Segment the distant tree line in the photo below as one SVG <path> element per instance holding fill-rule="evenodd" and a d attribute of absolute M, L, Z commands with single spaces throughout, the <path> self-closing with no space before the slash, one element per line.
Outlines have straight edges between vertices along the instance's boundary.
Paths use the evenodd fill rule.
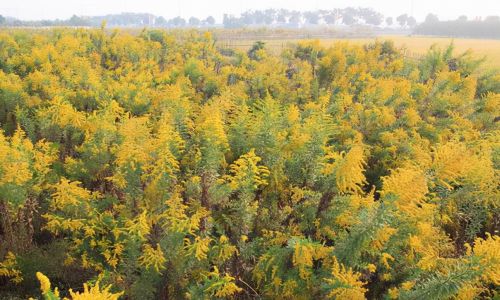
<path fill-rule="evenodd" d="M 394 21 L 392 17 L 385 18 L 382 14 L 370 8 L 361 8 L 347 7 L 328 10 L 305 11 L 305 12 L 283 9 L 249 10 L 238 16 L 228 14 L 224 14 L 222 25 L 226 28 L 236 28 L 258 26 L 269 26 L 289 28 L 296 28 L 305 26 L 326 25 L 347 25 L 392 26 L 396 24 L 403 28 L 414 28 L 417 24 L 416 19 L 406 14 L 399 15 Z M 216 25 L 215 17 L 211 16 L 204 19 L 193 17 L 186 19 L 179 16 L 169 19 L 147 13 L 122 13 L 99 16 L 80 16 L 74 15 L 70 18 L 65 20 L 47 20 L 27 21 L 4 17 L 0 15 L 0 26 L 21 26 L 38 27 L 43 26 L 47 27 L 56 26 L 99 27 L 105 21 L 110 27 L 142 27 L 140 26 L 171 28 L 194 27 L 210 27 Z"/>
<path fill-rule="evenodd" d="M 31 27 L 59 26 L 91 26 L 90 18 L 91 19 L 96 17 L 90 17 L 89 18 L 83 17 L 79 17 L 75 15 L 70 18 L 66 20 L 57 19 L 53 20 L 42 20 L 28 21 L 11 18 L 0 15 L 0 26 L 11 26 L 20 27 L 24 26 Z"/>
<path fill-rule="evenodd" d="M 403 14 L 395 18 L 389 17 L 385 18 L 382 14 L 370 8 L 358 8 L 349 7 L 340 9 L 308 11 L 303 12 L 283 9 L 249 10 L 238 16 L 224 14 L 222 24 L 226 28 L 233 28 L 267 26 L 290 28 L 295 28 L 319 25 L 344 25 L 348 26 L 359 25 L 399 27 L 413 30 L 414 34 L 448 36 L 455 36 L 485 38 L 500 38 L 500 16 L 491 16 L 484 19 L 468 20 L 466 16 L 460 16 L 457 20 L 441 21 L 435 14 L 429 14 L 423 23 L 418 24 L 415 18 L 407 14 Z M 25 21 L 0 15 L 0 26 L 20 26 L 39 27 L 62 26 L 99 27 L 103 22 L 112 27 L 150 27 L 173 28 L 196 27 L 211 27 L 217 25 L 214 17 L 210 16 L 204 19 L 193 17 L 186 19 L 179 16 L 169 19 L 147 13 L 122 13 L 99 16 L 78 16 L 74 15 L 70 18 L 65 20 L 58 19 L 54 20 Z"/>
<path fill-rule="evenodd" d="M 417 34 L 447 36 L 465 37 L 484 38 L 500 38 L 500 16 L 490 16 L 482 20 L 478 19 L 470 20 L 465 16 L 460 16 L 457 20 L 445 21 L 440 21 L 438 17 L 433 14 L 429 14 L 426 18 L 424 22 L 417 26 L 414 31 Z"/>
<path fill-rule="evenodd" d="M 278 9 L 256 10 L 247 11 L 238 16 L 225 14 L 222 23 L 225 28 L 237 28 L 249 26 L 268 26 L 289 27 L 312 26 L 320 24 L 334 25 L 335 24 L 352 25 L 363 24 L 375 26 L 379 26 L 383 24 L 384 20 L 384 16 L 380 13 L 370 8 L 358 8 L 349 7 L 341 9 L 323 10 L 301 12 L 284 9 Z M 210 16 L 205 19 L 201 19 L 194 17 L 187 19 L 178 16 L 171 19 L 167 19 L 161 16 L 145 13 L 123 13 L 121 14 L 113 14 L 102 16 L 78 16 L 74 15 L 70 18 L 66 20 L 51 20 L 25 21 L 12 18 L 4 18 L 0 16 L 0 25 L 15 26 L 78 26 L 99 27 L 105 20 L 108 26 L 131 27 L 144 26 L 167 27 L 171 28 L 186 27 L 204 27 L 216 25 L 215 17 Z M 401 26 L 409 25 L 413 22 L 407 21 L 408 16 L 403 15 L 404 19 Z M 390 26 L 392 23 L 392 17 L 385 20 L 390 19 Z"/>
<path fill-rule="evenodd" d="M 265 26 L 276 25 L 286 27 L 298 27 L 303 24 L 308 25 L 329 24 L 327 25 L 342 24 L 347 25 L 366 24 L 376 26 L 382 25 L 384 17 L 381 13 L 377 12 L 370 8 L 358 8 L 348 7 L 342 9 L 322 10 L 301 12 L 284 9 L 253 10 L 242 13 L 239 17 L 227 14 L 224 15 L 223 22 L 224 27 L 229 28 L 237 28 L 247 26 Z"/>
<path fill-rule="evenodd" d="M 102 16 L 91 16 L 87 17 L 74 15 L 70 18 L 66 20 L 48 20 L 26 21 L 10 18 L 6 18 L 0 15 L 0 25 L 13 26 L 31 26 L 35 27 L 46 26 L 68 26 L 91 27 L 98 27 L 105 21 L 108 26 L 117 27 L 133 27 L 144 26 L 167 27 L 183 27 L 188 26 L 192 27 L 207 26 L 211 26 L 215 25 L 216 21 L 214 17 L 210 16 L 205 19 L 200 19 L 193 17 L 186 21 L 186 20 L 179 16 L 171 19 L 167 19 L 161 16 L 156 16 L 152 14 L 142 13 L 124 13 L 120 14 L 113 14 Z"/>
<path fill-rule="evenodd" d="M 396 18 L 396 20 L 401 27 L 408 27 L 412 28 L 416 26 L 417 25 L 417 21 L 416 20 L 413 16 L 409 16 L 406 14 L 402 14 Z M 387 21 L 388 25 L 392 25 L 392 18 L 390 21 L 391 24 L 388 23 Z"/>

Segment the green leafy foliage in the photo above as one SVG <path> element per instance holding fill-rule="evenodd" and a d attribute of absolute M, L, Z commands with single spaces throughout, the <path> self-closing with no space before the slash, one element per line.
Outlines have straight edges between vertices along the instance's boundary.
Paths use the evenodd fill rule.
<path fill-rule="evenodd" d="M 468 299 L 493 296 L 499 284 L 500 248 L 498 235 L 500 166 L 498 73 L 481 73 L 470 54 L 455 55 L 451 46 L 444 50 L 432 48 L 422 61 L 408 60 L 389 42 L 358 46 L 341 43 L 325 49 L 317 42 L 302 42 L 277 56 L 267 51 L 264 44 L 258 43 L 248 52 L 218 50 L 210 33 L 145 31 L 135 35 L 120 31 L 109 32 L 103 29 L 57 29 L 43 32 L 23 30 L 0 33 L 0 258 L 1 289 L 26 298 L 40 295 L 34 279 L 39 276 L 44 298 L 70 297 L 77 299 L 211 299 Z M 48 278 L 35 272 L 47 274 L 62 291 L 51 289 Z"/>

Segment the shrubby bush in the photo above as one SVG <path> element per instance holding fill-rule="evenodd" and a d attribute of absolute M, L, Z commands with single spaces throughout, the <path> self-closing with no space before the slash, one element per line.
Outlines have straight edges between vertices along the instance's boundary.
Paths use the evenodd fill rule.
<path fill-rule="evenodd" d="M 341 43 L 325 49 L 317 43 L 303 42 L 276 57 L 259 44 L 247 53 L 218 50 L 209 34 L 187 33 L 179 39 L 160 31 L 144 31 L 136 36 L 120 31 L 58 29 L 47 31 L 16 31 L 0 33 L 0 214 L 1 287 L 5 295 L 15 292 L 21 297 L 92 299 L 216 299 L 353 299 L 372 298 L 431 299 L 495 297 L 500 276 L 499 199 L 499 73 L 482 74 L 470 55 L 454 55 L 452 49 L 431 49 L 422 61 L 408 60 L 389 42 L 358 46 Z M 41 280 L 41 294 L 34 278 Z"/>

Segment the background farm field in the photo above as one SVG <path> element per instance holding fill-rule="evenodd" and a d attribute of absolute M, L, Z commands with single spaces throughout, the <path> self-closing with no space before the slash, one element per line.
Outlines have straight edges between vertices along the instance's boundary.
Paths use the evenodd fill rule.
<path fill-rule="evenodd" d="M 373 42 L 377 40 L 381 41 L 388 40 L 393 41 L 396 47 L 405 48 L 408 54 L 415 57 L 423 56 L 433 44 L 441 48 L 445 48 L 453 42 L 455 49 L 455 53 L 459 54 L 469 50 L 473 51 L 473 56 L 477 58 L 486 58 L 483 68 L 496 68 L 500 67 L 500 40 L 496 39 L 483 39 L 461 38 L 439 37 L 399 35 L 381 35 L 383 36 L 360 38 L 322 38 L 318 39 L 323 47 L 328 47 L 338 43 L 352 43 L 361 45 Z M 298 39 L 291 37 L 284 39 L 261 39 L 271 51 L 278 53 L 285 48 L 303 40 L 316 40 L 314 39 Z M 223 35 L 220 35 L 219 45 L 244 50 L 248 50 L 256 40 L 254 39 L 225 39 Z"/>

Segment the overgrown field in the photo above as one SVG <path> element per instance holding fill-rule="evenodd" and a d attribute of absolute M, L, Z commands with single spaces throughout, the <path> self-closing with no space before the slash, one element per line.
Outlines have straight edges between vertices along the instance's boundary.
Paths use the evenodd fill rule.
<path fill-rule="evenodd" d="M 451 48 L 434 48 L 418 59 L 407 58 L 392 42 L 341 43 L 325 49 L 319 42 L 301 42 L 277 55 L 258 42 L 247 51 L 217 48 L 210 33 L 187 32 L 180 39 L 161 31 L 145 30 L 136 35 L 120 31 L 59 29 L 43 31 L 0 31 L 0 294 L 0 298 L 81 299 L 446 299 L 498 298 L 500 281 L 500 174 L 500 74 L 482 69 L 474 54 L 453 53 Z"/>
<path fill-rule="evenodd" d="M 378 41 L 392 41 L 397 48 L 404 48 L 410 56 L 415 57 L 424 56 L 433 45 L 440 48 L 446 48 L 452 43 L 457 53 L 463 53 L 467 51 L 472 51 L 474 57 L 478 59 L 485 58 L 484 68 L 500 68 L 500 40 L 488 39 L 445 38 L 417 36 L 389 35 L 375 38 L 340 38 L 336 39 L 324 38 L 319 39 L 321 45 L 325 47 L 331 47 L 338 43 L 346 43 L 361 45 Z M 286 39 L 276 40 L 278 39 L 264 40 L 268 48 L 278 54 L 285 48 L 301 41 L 300 39 Z M 249 50 L 256 40 L 252 39 L 240 40 L 233 39 L 229 40 L 223 40 L 219 43 L 243 50 Z"/>

